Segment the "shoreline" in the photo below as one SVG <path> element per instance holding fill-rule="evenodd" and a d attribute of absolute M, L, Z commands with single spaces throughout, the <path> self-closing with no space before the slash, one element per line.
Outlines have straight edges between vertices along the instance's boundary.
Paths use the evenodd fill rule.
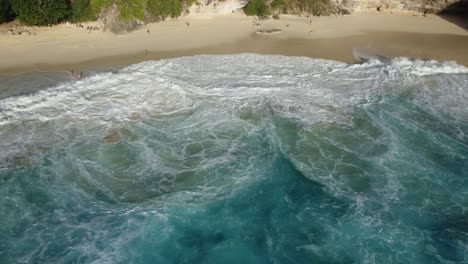
<path fill-rule="evenodd" d="M 437 16 L 424 16 L 378 13 L 359 13 L 349 16 L 315 17 L 283 16 L 278 20 L 261 21 L 238 14 L 209 17 L 191 17 L 151 24 L 133 32 L 117 35 L 103 31 L 89 33 L 74 26 L 59 25 L 55 27 L 35 29 L 36 36 L 14 36 L 0 32 L 0 74 L 7 75 L 34 71 L 67 70 L 72 68 L 76 71 L 82 70 L 125 66 L 143 61 L 204 54 L 227 54 L 250 53 L 308 57 L 340 61 L 350 63 L 354 61 L 352 49 L 363 49 L 366 53 L 390 58 L 404 57 L 442 61 L 452 61 L 468 67 L 468 31 Z M 258 34 L 257 31 L 274 32 L 274 34 Z"/>

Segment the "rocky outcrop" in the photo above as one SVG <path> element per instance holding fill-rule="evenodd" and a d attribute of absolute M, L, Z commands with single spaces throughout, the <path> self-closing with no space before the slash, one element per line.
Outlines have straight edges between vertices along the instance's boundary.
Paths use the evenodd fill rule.
<path fill-rule="evenodd" d="M 197 0 L 192 6 L 188 8 L 188 13 L 194 15 L 198 14 L 205 15 L 223 14 L 227 14 L 242 10 L 248 2 L 248 0 Z"/>
<path fill-rule="evenodd" d="M 144 22 L 137 19 L 133 19 L 126 21 L 119 19 L 119 10 L 118 6 L 114 3 L 113 5 L 104 9 L 99 16 L 98 19 L 104 26 L 104 31 L 108 30 L 114 33 L 123 33 L 131 31 L 136 29 L 144 24 Z"/>
<path fill-rule="evenodd" d="M 356 3 L 354 9 L 355 11 L 364 10 L 391 11 L 398 11 L 402 12 L 409 11 L 421 13 L 438 13 L 450 9 L 450 7 L 458 3 L 468 3 L 468 0 L 361 0 Z M 457 11 L 455 7 L 453 11 Z"/>
<path fill-rule="evenodd" d="M 366 11 L 397 12 L 435 13 L 444 12 L 442 11 L 464 13 L 468 16 L 468 0 L 329 0 L 328 11 L 326 14 L 346 14 L 358 11 Z M 225 14 L 235 12 L 242 9 L 248 2 L 248 0 L 198 0 L 190 7 L 186 13 L 193 14 Z M 288 12 L 294 14 L 304 13 L 304 11 L 290 4 Z M 267 0 L 267 2 L 273 2 L 273 0 Z M 296 0 L 296 2 L 300 2 L 300 0 Z"/>

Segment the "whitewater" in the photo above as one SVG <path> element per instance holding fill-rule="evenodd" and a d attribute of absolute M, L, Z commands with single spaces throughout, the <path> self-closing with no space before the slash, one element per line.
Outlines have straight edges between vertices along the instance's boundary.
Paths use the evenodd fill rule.
<path fill-rule="evenodd" d="M 239 54 L 218 56 L 206 55 L 145 62 L 120 69 L 87 75 L 83 80 L 61 81 L 44 89 L 34 90 L 35 82 L 19 81 L 8 82 L 9 90 L 35 91 L 13 96 L 0 96 L 0 263 L 407 263 L 468 263 L 468 68 L 452 63 L 398 58 L 390 60 L 372 58 L 360 64 L 296 57 Z"/>

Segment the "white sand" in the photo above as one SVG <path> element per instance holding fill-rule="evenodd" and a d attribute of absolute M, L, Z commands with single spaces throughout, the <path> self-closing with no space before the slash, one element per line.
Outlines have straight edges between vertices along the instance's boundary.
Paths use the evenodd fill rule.
<path fill-rule="evenodd" d="M 284 39 L 322 39 L 339 38 L 364 34 L 371 32 L 409 32 L 429 34 L 446 34 L 464 36 L 468 36 L 468 31 L 437 16 L 431 15 L 426 17 L 420 16 L 377 13 L 358 13 L 348 16 L 312 17 L 313 18 L 284 15 L 278 20 L 270 19 L 262 22 L 242 14 L 232 14 L 216 16 L 192 16 L 164 22 L 150 24 L 136 31 L 125 34 L 113 34 L 109 32 L 93 31 L 89 34 L 87 30 L 78 28 L 73 25 L 61 25 L 49 28 L 34 28 L 30 30 L 36 35 L 11 35 L 7 30 L 9 25 L 5 25 L 0 28 L 0 73 L 9 69 L 30 67 L 36 65 L 61 65 L 93 60 L 104 57 L 144 53 L 146 49 L 150 52 L 165 52 L 200 48 L 231 43 L 251 37 L 258 29 L 281 29 L 281 33 L 268 35 L 269 38 Z M 260 23 L 259 27 L 254 25 Z"/>

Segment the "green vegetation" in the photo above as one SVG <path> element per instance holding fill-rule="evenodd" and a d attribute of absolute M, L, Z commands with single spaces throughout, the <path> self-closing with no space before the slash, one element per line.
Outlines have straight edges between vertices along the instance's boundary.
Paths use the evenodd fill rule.
<path fill-rule="evenodd" d="M 73 20 L 78 22 L 84 20 L 89 20 L 85 18 L 88 12 L 90 3 L 90 0 L 73 0 L 72 3 L 72 12 Z"/>
<path fill-rule="evenodd" d="M 147 10 L 155 17 L 159 19 L 167 19 L 165 18 L 170 17 L 174 18 L 180 16 L 182 12 L 182 6 L 183 8 L 182 1 L 180 0 L 148 0 Z"/>
<path fill-rule="evenodd" d="M 187 8 L 188 7 L 189 7 L 193 5 L 194 4 L 199 5 L 201 4 L 197 1 L 199 0 L 185 0 Z"/>
<path fill-rule="evenodd" d="M 270 15 L 270 9 L 268 5 L 265 0 L 250 0 L 246 6 L 245 5 L 244 11 L 246 15 L 251 16 L 265 17 L 269 15 Z"/>
<path fill-rule="evenodd" d="M 16 12 L 18 18 L 24 23 L 30 25 L 45 25 L 58 23 L 66 19 L 70 19 L 75 22 L 90 21 L 97 19 L 102 10 L 110 6 L 115 3 L 118 6 L 121 20 L 127 21 L 135 19 L 145 21 L 145 15 L 149 15 L 159 19 L 164 19 L 168 17 L 177 17 L 181 15 L 184 5 L 189 6 L 193 4 L 196 0 L 0 0 L 0 23 L 14 19 Z"/>
<path fill-rule="evenodd" d="M 120 12 L 120 19 L 127 21 L 134 19 L 138 19 L 142 21 L 144 21 L 145 17 L 144 12 L 145 14 L 146 1 L 144 0 L 131 0 L 133 1 L 125 0 L 117 0 L 117 4 L 119 8 Z"/>
<path fill-rule="evenodd" d="M 288 13 L 288 11 L 304 13 L 315 15 L 327 15 L 332 13 L 331 7 L 332 7 L 329 0 L 273 0 L 271 4 L 271 9 L 279 11 L 283 13 Z"/>
<path fill-rule="evenodd" d="M 271 1 L 265 0 L 251 0 L 244 9 L 245 13 L 249 16 L 265 17 L 273 13 L 275 14 L 275 18 L 278 18 L 278 14 L 283 13 L 283 14 L 292 13 L 303 13 L 315 15 L 327 15 L 332 13 L 332 7 L 329 0 L 275 0 Z"/>
<path fill-rule="evenodd" d="M 0 0 L 0 23 L 12 20 L 17 16 L 23 23 L 30 25 L 44 25 L 55 24 L 67 19 L 77 22 L 96 20 L 104 9 L 114 4 L 118 7 L 119 13 L 119 18 L 124 21 L 130 21 L 136 19 L 143 21 L 147 19 L 158 20 L 163 20 L 169 17 L 174 18 L 180 16 L 184 9 L 194 4 L 200 4 L 195 0 Z M 257 16 L 261 18 L 274 14 L 274 18 L 279 18 L 279 14 L 290 13 L 306 13 L 316 15 L 326 15 L 332 13 L 332 6 L 329 0 L 250 0 L 244 9 L 245 13 L 250 16 Z"/>
<path fill-rule="evenodd" d="M 287 1 L 288 0 L 273 0 L 271 4 L 271 8 L 274 9 L 283 8 L 281 7 L 286 7 Z"/>
<path fill-rule="evenodd" d="M 114 1 L 112 0 L 90 0 L 88 8 L 87 8 L 85 14 L 84 12 L 83 20 L 96 20 L 103 9 L 108 7 L 111 6 Z"/>
<path fill-rule="evenodd" d="M 70 2 L 67 0 L 12 0 L 11 2 L 13 9 L 18 16 L 21 21 L 27 24 L 34 25 L 43 25 L 56 24 L 60 22 L 64 19 L 70 16 L 71 12 Z"/>
<path fill-rule="evenodd" d="M 12 20 L 14 17 L 14 13 L 10 3 L 10 0 L 0 0 L 0 23 L 6 22 Z"/>
<path fill-rule="evenodd" d="M 314 15 L 329 15 L 331 12 L 331 6 L 329 0 L 293 0 L 293 4 L 299 7 L 302 12 L 308 13 Z"/>

